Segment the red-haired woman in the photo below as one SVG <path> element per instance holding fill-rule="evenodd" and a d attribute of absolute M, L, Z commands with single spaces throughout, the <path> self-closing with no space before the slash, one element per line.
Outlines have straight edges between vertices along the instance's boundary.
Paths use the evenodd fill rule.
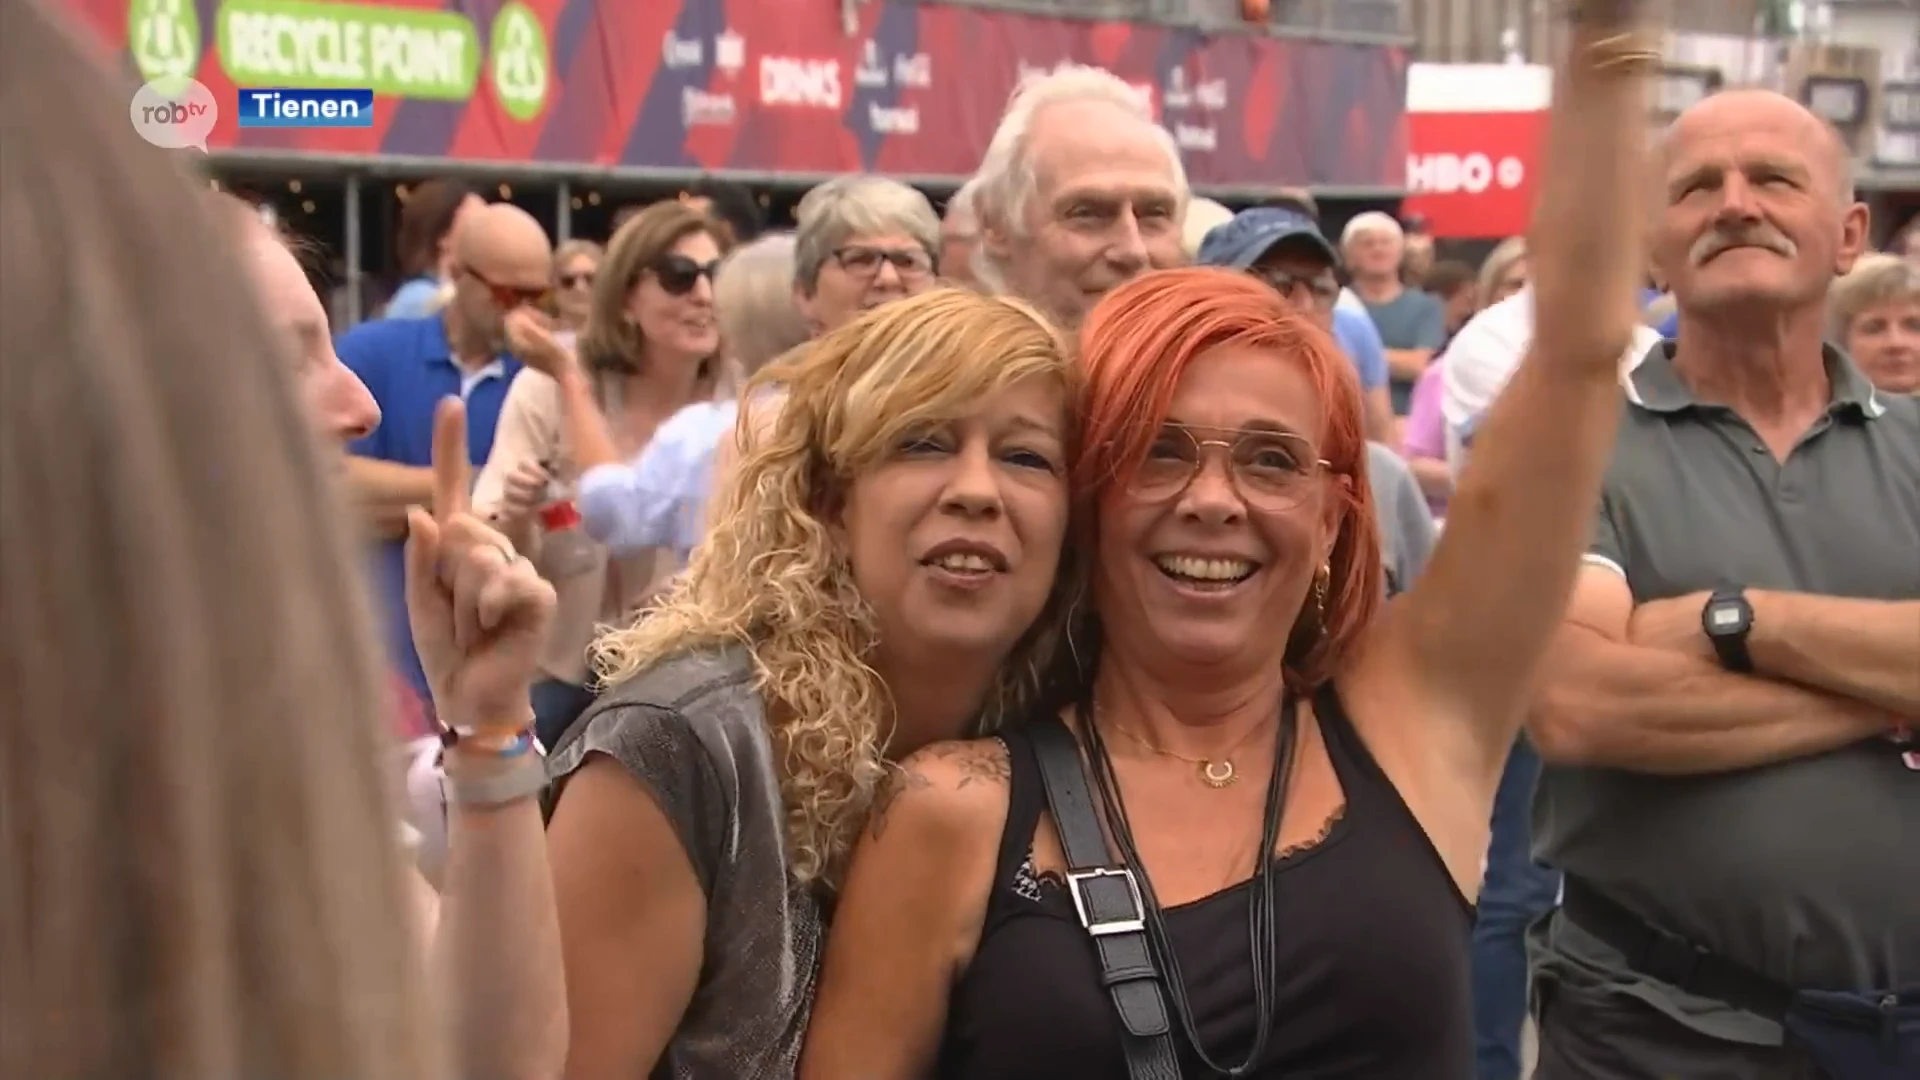
<path fill-rule="evenodd" d="M 909 759 L 873 815 L 840 897 L 801 1069 L 805 1078 L 1278 1076 L 1468 1078 L 1473 1072 L 1468 943 L 1494 791 L 1578 565 L 1620 411 L 1616 366 L 1635 324 L 1645 155 L 1641 74 L 1659 54 L 1627 31 L 1624 0 L 1590 0 L 1573 30 L 1572 65 L 1556 95 L 1534 252 L 1539 322 L 1533 350 L 1483 428 L 1436 558 L 1412 590 L 1384 603 L 1358 385 L 1349 364 L 1265 282 L 1206 268 L 1152 273 L 1108 294 L 1081 330 L 1088 412 L 1074 487 L 1093 512 L 1091 605 L 1068 703 L 986 741 L 932 746 Z"/>

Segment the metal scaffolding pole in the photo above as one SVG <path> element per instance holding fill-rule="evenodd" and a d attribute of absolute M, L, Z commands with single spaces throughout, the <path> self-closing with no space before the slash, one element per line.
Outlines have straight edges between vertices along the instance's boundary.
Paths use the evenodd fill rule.
<path fill-rule="evenodd" d="M 571 238 L 571 187 L 569 181 L 562 179 L 557 185 L 555 218 L 556 224 L 554 241 L 556 245 L 564 243 Z"/>
<path fill-rule="evenodd" d="M 349 172 L 345 180 L 344 205 L 344 259 L 346 266 L 346 319 L 349 326 L 357 325 L 364 315 L 361 310 L 362 296 L 361 178 L 358 172 Z"/>

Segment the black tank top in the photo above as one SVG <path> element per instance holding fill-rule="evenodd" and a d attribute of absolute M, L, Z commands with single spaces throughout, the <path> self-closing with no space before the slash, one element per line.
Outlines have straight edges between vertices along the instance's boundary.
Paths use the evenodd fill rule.
<path fill-rule="evenodd" d="M 1282 858 L 1275 884 L 1277 956 L 1274 1028 L 1256 1076 L 1262 1080 L 1470 1080 L 1474 1074 L 1468 957 L 1474 908 L 1460 892 L 1422 829 L 1354 731 L 1330 686 L 1317 696 L 1315 711 L 1347 805 L 1320 842 Z M 1126 1077 L 1115 1007 L 1101 983 L 1096 955 L 1061 882 L 1053 874 L 1035 875 L 1030 842 L 1046 803 L 1032 742 L 1017 726 L 1001 733 L 1012 760 L 1009 814 L 979 947 L 953 996 L 937 1074 L 942 1080 L 1048 1080 Z M 1253 975 L 1247 935 L 1250 881 L 1166 911 L 1164 920 L 1181 964 L 1196 1027 L 1215 1061 L 1242 1061 L 1255 1034 Z M 1176 1038 L 1185 1078 L 1211 1077 L 1184 1038 Z"/>

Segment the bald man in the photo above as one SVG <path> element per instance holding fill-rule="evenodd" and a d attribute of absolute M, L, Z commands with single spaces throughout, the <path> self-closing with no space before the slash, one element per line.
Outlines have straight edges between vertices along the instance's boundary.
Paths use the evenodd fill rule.
<path fill-rule="evenodd" d="M 383 418 L 377 429 L 351 443 L 348 475 L 351 487 L 379 542 L 374 573 L 394 664 L 424 696 L 430 693 L 415 654 L 405 611 L 402 541 L 406 508 L 430 502 L 433 415 L 439 400 L 459 396 L 467 405 L 469 455 L 477 473 L 489 456 L 506 389 L 521 365 L 507 352 L 502 322 L 508 310 L 540 300 L 549 289 L 552 249 L 543 227 L 530 215 L 509 203 L 479 206 L 462 213 L 453 235 L 452 298 L 440 312 L 419 318 L 394 318 L 361 324 L 335 340 L 336 352 L 373 394 Z"/>
<path fill-rule="evenodd" d="M 507 349 L 503 327 L 504 315 L 515 306 L 540 300 L 550 289 L 552 247 L 544 228 L 529 213 L 509 203 L 494 203 L 464 213 L 453 236 L 453 296 L 446 313 L 448 334 L 457 355 L 466 356 L 465 366 L 482 365 Z"/>
<path fill-rule="evenodd" d="M 1562 907 L 1534 932 L 1534 999 L 1540 1026 L 1538 1079 L 1675 1077 L 1762 1080 L 1920 1077 L 1920 749 L 1907 733 L 1920 708 L 1920 400 L 1879 396 L 1846 355 L 1823 341 L 1827 287 L 1866 247 L 1867 211 L 1854 200 L 1844 147 L 1832 129 L 1788 97 L 1740 90 L 1711 97 L 1681 115 L 1660 143 L 1651 257 L 1677 304 L 1678 338 L 1655 345 L 1634 371 L 1588 554 L 1529 729 L 1546 767 L 1537 786 L 1535 854 L 1566 874 Z"/>

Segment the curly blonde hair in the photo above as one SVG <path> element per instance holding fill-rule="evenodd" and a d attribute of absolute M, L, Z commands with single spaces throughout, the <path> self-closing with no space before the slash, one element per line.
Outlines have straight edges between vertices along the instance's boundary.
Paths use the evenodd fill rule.
<path fill-rule="evenodd" d="M 891 694 L 869 662 L 878 639 L 872 608 L 860 594 L 829 524 L 853 480 L 886 461 L 905 434 L 966 415 L 991 396 L 1031 378 L 1051 380 L 1065 391 L 1072 425 L 1081 386 L 1068 344 L 1032 307 L 1016 300 L 943 287 L 883 306 L 759 372 L 747 391 L 776 390 L 784 395 L 769 426 L 755 433 L 752 409 L 741 409 L 741 465 L 717 493 L 712 529 L 684 573 L 655 608 L 633 625 L 607 633 L 594 645 L 594 669 L 609 685 L 691 649 L 739 643 L 752 654 L 772 734 L 785 766 L 780 782 L 786 812 L 791 871 L 798 881 L 834 881 L 888 766 L 882 754 L 893 719 Z M 1007 657 L 982 713 L 979 734 L 1031 699 L 1055 647 L 1078 575 L 1066 553 L 1048 606 Z"/>

